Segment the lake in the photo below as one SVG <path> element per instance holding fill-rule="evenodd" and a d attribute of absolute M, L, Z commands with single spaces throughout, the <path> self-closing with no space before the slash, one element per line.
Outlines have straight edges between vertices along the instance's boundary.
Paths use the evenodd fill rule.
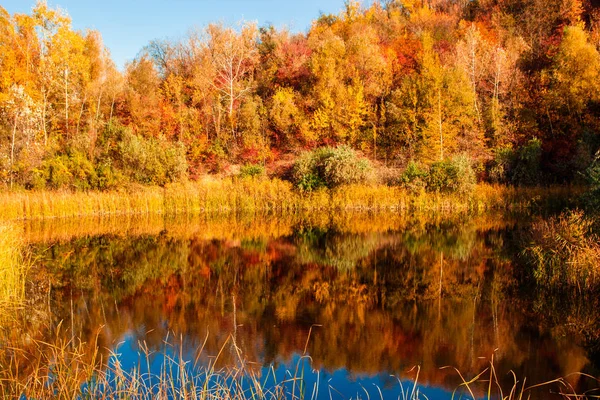
<path fill-rule="evenodd" d="M 185 363 L 190 372 L 207 365 L 222 370 L 233 367 L 252 371 L 263 386 L 301 376 L 301 380 L 290 379 L 286 390 L 307 398 L 403 398 L 405 392 L 418 391 L 425 399 L 449 399 L 464 380 L 469 380 L 493 364 L 497 382 L 509 393 L 515 375 L 529 386 L 562 377 L 579 392 L 598 386 L 580 373 L 599 378 L 597 299 L 582 299 L 575 296 L 546 296 L 528 282 L 519 259 L 520 232 L 527 227 L 529 216 L 492 214 L 476 216 L 404 216 L 392 213 L 341 213 L 319 215 L 221 216 L 174 219 L 159 217 L 36 221 L 24 223 L 25 238 L 35 264 L 28 293 L 32 293 L 18 326 L 3 330 L 4 343 L 17 343 L 25 349 L 35 347 L 34 342 L 58 337 L 82 339 L 85 351 L 105 365 L 116 362 L 125 371 L 136 370 L 150 379 L 161 374 L 172 360 Z M 525 392 L 535 398 L 547 398 L 557 385 L 548 385 Z M 474 397 L 485 397 L 489 384 L 482 382 L 472 385 Z M 21 360 L 23 375 L 28 369 L 27 361 Z M 489 369 L 480 380 L 489 379 Z"/>

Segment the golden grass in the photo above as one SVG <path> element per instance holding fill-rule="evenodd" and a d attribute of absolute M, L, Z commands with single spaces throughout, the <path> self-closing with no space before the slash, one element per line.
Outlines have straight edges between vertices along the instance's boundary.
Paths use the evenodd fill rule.
<path fill-rule="evenodd" d="M 568 197 L 579 192 L 579 188 L 563 187 L 541 188 L 519 188 L 481 184 L 469 195 L 426 193 L 411 193 L 401 188 L 382 185 L 350 185 L 331 190 L 323 190 L 311 193 L 305 193 L 295 190 L 290 183 L 276 179 L 243 179 L 239 180 L 225 179 L 220 180 L 206 179 L 200 182 L 171 184 L 165 187 L 136 187 L 116 192 L 62 192 L 40 191 L 5 192 L 0 195 L 0 220 L 5 220 L 117 215 L 146 215 L 155 214 L 178 215 L 185 214 L 263 212 L 275 213 L 309 211 L 392 211 L 404 213 L 421 212 L 455 213 L 460 212 L 481 212 L 489 210 L 513 210 L 534 207 L 556 197 Z"/>
<path fill-rule="evenodd" d="M 7 316 L 7 309 L 17 306 L 24 300 L 25 294 L 26 265 L 22 257 L 22 233 L 18 228 L 11 224 L 0 224 L 0 323 L 2 318 Z"/>
<path fill-rule="evenodd" d="M 31 351 L 13 349 L 9 356 L 0 359 L 0 397 L 5 398 L 66 399 L 192 399 L 212 400 L 313 399 L 329 396 L 337 390 L 325 381 L 329 393 L 319 393 L 322 388 L 319 372 L 312 370 L 312 360 L 305 350 L 295 365 L 285 372 L 285 377 L 277 376 L 273 366 L 263 371 L 261 365 L 245 360 L 233 334 L 227 338 L 216 355 L 203 354 L 208 335 L 203 345 L 196 350 L 194 359 L 185 359 L 181 339 L 166 338 L 159 372 L 147 372 L 157 354 L 149 350 L 145 342 L 139 342 L 140 358 L 135 366 L 129 370 L 124 369 L 118 354 L 118 347 L 108 353 L 108 359 L 104 359 L 98 345 L 98 333 L 94 343 L 89 344 L 76 339 L 67 339 L 62 335 L 60 326 L 52 343 L 36 341 Z M 496 370 L 493 355 L 488 367 L 469 378 L 453 367 L 459 383 L 451 394 L 452 399 L 466 398 L 519 400 L 528 399 L 535 390 L 543 389 L 546 394 L 554 392 L 554 398 L 573 399 L 597 398 L 598 389 L 579 395 L 566 377 L 542 383 L 530 384 L 527 379 L 519 380 L 511 370 L 513 385 L 504 385 Z M 397 377 L 399 393 L 397 400 L 420 400 L 428 398 L 420 391 L 419 380 L 420 368 L 416 367 Z M 221 366 L 220 357 L 225 352 L 235 354 L 235 365 Z M 380 394 L 376 398 L 384 399 L 380 387 L 368 388 L 373 393 Z M 579 373 L 579 379 L 590 379 L 596 384 L 600 383 L 596 378 Z M 355 396 L 369 398 L 369 392 L 364 388 Z M 28 365 L 21 365 L 24 359 Z"/>
<path fill-rule="evenodd" d="M 563 213 L 559 216 L 546 219 L 539 219 L 533 223 L 525 240 L 523 253 L 529 263 L 534 269 L 534 275 L 538 284 L 544 287 L 557 289 L 566 288 L 575 288 L 580 291 L 585 290 L 596 289 L 600 287 L 600 237 L 593 232 L 594 220 L 586 216 L 583 211 L 577 210 Z"/>

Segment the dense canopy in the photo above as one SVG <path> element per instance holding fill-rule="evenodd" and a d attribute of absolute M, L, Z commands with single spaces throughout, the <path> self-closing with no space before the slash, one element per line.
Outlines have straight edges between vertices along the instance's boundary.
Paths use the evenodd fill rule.
<path fill-rule="evenodd" d="M 205 173 L 227 172 L 231 165 L 263 164 L 272 172 L 304 150 L 325 146 L 347 145 L 378 164 L 403 170 L 411 161 L 425 165 L 461 156 L 469 159 L 480 180 L 515 184 L 560 183 L 579 177 L 593 161 L 600 144 L 600 9 L 590 0 L 403 0 L 384 0 L 365 5 L 349 0 L 338 15 L 320 15 L 305 34 L 244 22 L 232 27 L 214 23 L 177 41 L 154 40 L 121 72 L 115 67 L 98 31 L 75 31 L 68 16 L 40 1 L 30 15 L 10 14 L 0 7 L 0 183 L 10 187 L 101 189 L 118 187 L 128 182 L 159 185 L 186 178 L 196 179 Z"/>

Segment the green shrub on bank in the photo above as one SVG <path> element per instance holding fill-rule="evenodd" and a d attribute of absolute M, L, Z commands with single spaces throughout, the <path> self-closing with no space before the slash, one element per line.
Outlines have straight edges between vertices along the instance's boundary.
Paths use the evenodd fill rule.
<path fill-rule="evenodd" d="M 239 177 L 243 179 L 246 178 L 251 178 L 262 177 L 266 175 L 265 167 L 259 164 L 249 164 L 241 167 L 239 174 Z"/>
<path fill-rule="evenodd" d="M 39 168 L 33 170 L 32 176 L 27 186 L 37 189 L 45 188 L 56 189 L 67 188 L 80 190 L 99 189 L 98 180 L 98 175 L 92 162 L 88 159 L 86 155 L 80 152 L 75 151 L 70 154 L 61 154 L 44 160 Z"/>
<path fill-rule="evenodd" d="M 583 203 L 587 210 L 589 210 L 591 213 L 598 214 L 600 213 L 600 152 L 598 152 L 594 160 L 590 166 L 587 170 L 585 176 L 590 188 L 587 193 L 584 194 L 583 199 Z"/>
<path fill-rule="evenodd" d="M 167 183 L 178 181 L 185 176 L 187 169 L 187 163 L 185 155 L 185 149 L 182 144 L 174 143 L 168 141 L 162 138 L 144 138 L 133 134 L 128 131 L 124 136 L 118 147 L 122 163 L 123 171 L 135 182 L 145 184 L 154 184 L 162 186 Z"/>
<path fill-rule="evenodd" d="M 542 178 L 541 167 L 542 146 L 540 139 L 534 138 L 527 143 L 527 144 L 516 151 L 515 155 L 514 164 L 511 176 L 512 183 L 516 185 L 531 186 L 541 183 Z"/>
<path fill-rule="evenodd" d="M 57 189 L 98 190 L 115 189 L 127 183 L 139 183 L 149 185 L 163 185 L 181 180 L 186 176 L 187 168 L 185 149 L 183 144 L 170 142 L 163 138 L 146 138 L 133 134 L 127 127 L 110 122 L 98 136 L 93 154 L 88 154 L 75 145 L 64 153 L 53 154 L 42 160 L 39 167 L 33 169 L 28 180 L 24 185 L 30 189 Z"/>
<path fill-rule="evenodd" d="M 369 160 L 359 157 L 357 153 L 348 146 L 343 145 L 335 148 L 331 147 L 322 147 L 312 151 L 302 153 L 294 164 L 292 175 L 294 183 L 302 190 L 307 191 L 311 191 L 324 187 L 333 188 L 346 184 L 362 183 L 368 180 L 372 173 L 373 168 Z"/>
<path fill-rule="evenodd" d="M 489 182 L 497 184 L 507 184 L 511 182 L 511 175 L 515 160 L 515 153 L 511 147 L 502 147 L 494 149 L 493 159 L 489 162 L 487 171 Z"/>
<path fill-rule="evenodd" d="M 467 194 L 473 191 L 476 181 L 476 177 L 469 158 L 465 156 L 458 156 L 451 159 L 436 162 L 430 165 L 428 169 L 424 168 L 413 162 L 409 163 L 406 169 L 400 178 L 401 185 L 406 188 L 412 191 L 424 189 L 430 192 L 441 193 L 448 193 Z"/>
<path fill-rule="evenodd" d="M 429 175 L 429 171 L 417 163 L 413 161 L 408 163 L 407 167 L 400 177 L 400 185 L 412 192 L 423 190 L 427 187 L 427 183 Z"/>
<path fill-rule="evenodd" d="M 431 165 L 427 182 L 427 187 L 429 191 L 445 193 L 451 193 L 466 194 L 472 191 L 476 183 L 476 177 L 468 157 L 464 156 L 458 156 L 452 159 L 438 162 Z"/>
<path fill-rule="evenodd" d="M 541 184 L 544 179 L 541 166 L 542 150 L 542 144 L 539 139 L 535 138 L 529 141 L 524 145 L 516 149 L 509 147 L 505 147 L 497 148 L 494 152 L 494 158 L 487 164 L 487 172 L 490 182 L 502 184 L 510 184 L 518 186 L 533 186 Z"/>

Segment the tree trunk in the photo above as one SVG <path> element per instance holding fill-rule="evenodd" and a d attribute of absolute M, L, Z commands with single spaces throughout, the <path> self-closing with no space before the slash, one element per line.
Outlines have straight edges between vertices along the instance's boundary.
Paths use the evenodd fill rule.
<path fill-rule="evenodd" d="M 444 157 L 443 142 L 443 128 L 442 121 L 441 100 L 441 89 L 438 88 L 438 110 L 439 126 L 440 146 L 440 161 L 443 161 Z"/>
<path fill-rule="evenodd" d="M 115 103 L 116 93 L 114 93 L 112 99 L 111 106 L 110 117 L 109 121 L 112 120 L 113 116 L 114 105 Z"/>
<path fill-rule="evenodd" d="M 84 110 L 85 102 L 87 99 L 87 94 L 86 94 L 81 105 L 80 111 L 77 122 L 76 135 L 77 136 L 79 136 L 80 125 L 80 121 Z"/>
<path fill-rule="evenodd" d="M 44 135 L 44 145 L 46 146 L 48 141 L 47 124 L 46 118 L 47 106 L 47 93 L 45 87 L 43 90 L 43 98 L 42 119 L 42 124 Z"/>
<path fill-rule="evenodd" d="M 69 136 L 69 120 L 68 105 L 69 107 L 68 98 L 68 73 L 69 75 L 68 69 L 65 69 L 64 73 L 65 79 L 65 125 L 66 127 L 65 132 L 68 139 Z"/>
<path fill-rule="evenodd" d="M 10 186 L 12 190 L 13 185 L 13 181 L 14 155 L 15 144 L 16 136 L 16 132 L 18 120 L 18 113 L 15 113 L 15 114 L 12 133 L 11 146 L 10 167 Z"/>
<path fill-rule="evenodd" d="M 103 92 L 103 88 L 101 88 L 98 98 L 96 112 L 95 119 L 95 123 L 97 123 L 99 117 L 100 105 L 102 97 Z"/>

